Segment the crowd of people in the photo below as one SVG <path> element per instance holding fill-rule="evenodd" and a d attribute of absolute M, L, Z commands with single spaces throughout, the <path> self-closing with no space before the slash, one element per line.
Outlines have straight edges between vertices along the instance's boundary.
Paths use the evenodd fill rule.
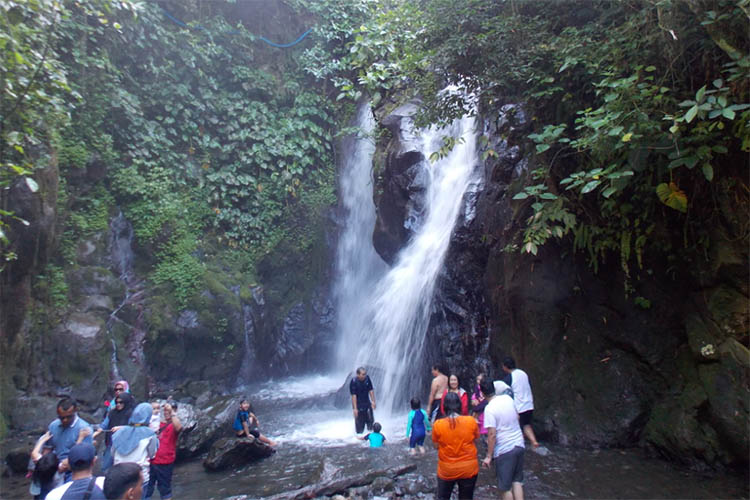
<path fill-rule="evenodd" d="M 93 426 L 78 416 L 77 402 L 70 398 L 63 398 L 56 406 L 57 417 L 49 426 L 48 431 L 38 439 L 31 453 L 29 465 L 30 492 L 34 500 L 91 500 L 150 499 L 157 489 L 162 500 L 173 499 L 172 476 L 177 454 L 178 437 L 183 428 L 182 423 L 177 415 L 177 403 L 171 399 L 161 402 L 157 401 L 137 403 L 126 380 L 120 380 L 114 384 L 114 397 L 105 403 L 105 415 L 100 424 Z M 272 448 L 276 444 L 259 431 L 260 423 L 249 402 L 244 398 L 240 403 L 232 429 L 238 438 L 256 439 Z M 96 444 L 102 444 L 101 460 L 97 457 Z M 92 474 L 96 468 L 102 475 L 96 477 Z"/>
<path fill-rule="evenodd" d="M 176 455 L 178 435 L 182 429 L 182 424 L 176 414 L 177 404 L 172 400 L 137 404 L 126 381 L 122 380 L 114 384 L 114 397 L 105 403 L 106 411 L 102 423 L 94 427 L 79 416 L 76 402 L 70 398 L 61 399 L 56 406 L 57 418 L 50 424 L 46 433 L 40 437 L 31 453 L 29 468 L 32 481 L 30 491 L 35 500 L 61 500 L 82 499 L 89 500 L 150 499 L 157 488 L 162 499 L 172 499 L 171 480 Z M 95 444 L 103 440 L 103 453 L 98 461 Z M 94 478 L 95 464 L 102 475 Z"/>
<path fill-rule="evenodd" d="M 70 398 L 61 399 L 56 406 L 57 417 L 35 444 L 30 459 L 31 494 L 35 500 L 91 500 L 150 499 L 157 489 L 164 500 L 173 498 L 171 485 L 179 435 L 183 426 L 176 414 L 177 404 L 173 401 L 136 403 L 127 382 L 123 380 L 114 384 L 114 397 L 104 405 L 108 408 L 102 421 L 95 429 L 78 415 L 76 402 Z M 422 410 L 420 398 L 411 398 L 406 428 L 410 454 L 426 454 L 424 443 L 429 434 L 438 454 L 437 477 L 437 498 L 448 500 L 457 485 L 460 499 L 472 499 L 481 464 L 489 469 L 494 462 L 496 478 L 503 500 L 523 500 L 523 462 L 526 437 L 534 448 L 539 446 L 532 427 L 533 398 L 527 374 L 516 367 L 514 359 L 508 356 L 503 362 L 504 379 L 489 381 L 480 373 L 471 395 L 461 386 L 457 374 L 446 375 L 438 364 L 431 367 L 432 377 L 427 411 Z M 359 367 L 349 383 L 356 434 L 370 431 L 359 438 L 374 448 L 382 447 L 386 441 L 381 425 L 373 419 L 376 402 L 373 384 L 364 367 Z M 244 398 L 240 403 L 232 428 L 237 437 L 257 440 L 271 448 L 276 444 L 260 432 L 260 423 L 249 402 Z M 486 436 L 487 455 L 479 460 L 477 444 L 482 436 Z M 103 443 L 103 452 L 98 462 L 95 443 Z M 102 475 L 94 477 L 95 463 Z"/>
<path fill-rule="evenodd" d="M 528 376 L 523 370 L 517 368 L 514 358 L 508 357 L 502 362 L 503 378 L 495 381 L 486 380 L 484 374 L 477 375 L 475 388 L 470 396 L 461 386 L 457 374 L 446 375 L 439 365 L 432 365 L 432 377 L 427 412 L 421 409 L 421 401 L 416 397 L 411 399 L 411 410 L 408 415 L 406 432 L 410 454 L 425 453 L 424 440 L 429 433 L 438 453 L 436 497 L 440 500 L 448 500 L 457 485 L 459 499 L 472 499 L 481 464 L 488 469 L 494 465 L 497 484 L 503 500 L 523 500 L 523 468 L 526 436 L 533 448 L 539 447 L 532 425 L 533 411 L 533 397 Z M 371 447 L 381 447 L 385 440 L 380 423 L 374 421 L 375 397 L 373 384 L 364 367 L 359 367 L 350 382 L 350 390 L 356 433 L 361 434 L 367 428 L 370 432 L 361 438 L 369 441 Z M 477 444 L 486 435 L 487 456 L 480 460 Z"/>

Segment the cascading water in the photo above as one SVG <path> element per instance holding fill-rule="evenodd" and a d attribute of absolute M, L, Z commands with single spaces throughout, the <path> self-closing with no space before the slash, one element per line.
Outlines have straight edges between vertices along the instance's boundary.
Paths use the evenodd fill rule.
<path fill-rule="evenodd" d="M 144 292 L 143 283 L 139 282 L 134 272 L 134 253 L 132 248 L 133 236 L 133 227 L 120 211 L 110 222 L 111 241 L 110 248 L 110 254 L 112 261 L 112 270 L 117 273 L 119 278 L 125 286 L 125 296 L 121 303 L 112 311 L 105 325 L 110 337 L 112 347 L 111 360 L 111 375 L 113 380 L 121 379 L 118 351 L 117 341 L 114 334 L 115 324 L 120 324 L 125 331 L 129 332 L 124 346 L 129 352 L 131 360 L 142 368 L 144 359 L 142 347 L 146 332 L 143 322 L 143 310 Z M 130 308 L 135 312 L 133 324 L 128 324 L 117 315 L 125 308 Z"/>
<path fill-rule="evenodd" d="M 421 380 L 422 359 L 434 288 L 448 248 L 452 231 L 462 206 L 463 196 L 471 182 L 476 163 L 475 146 L 474 118 L 465 117 L 456 121 L 447 129 L 432 128 L 422 133 L 422 152 L 426 158 L 440 149 L 444 135 L 462 138 L 448 155 L 433 164 L 426 160 L 422 162 L 422 168 L 426 169 L 429 179 L 425 199 L 425 217 L 409 243 L 398 255 L 395 265 L 378 283 L 370 300 L 357 360 L 380 368 L 382 372 L 380 407 L 388 413 L 396 406 L 403 405 L 415 394 L 421 394 L 424 388 L 413 387 L 413 382 Z"/>
<path fill-rule="evenodd" d="M 420 394 L 424 390 L 411 384 L 419 380 L 429 315 L 434 289 L 467 188 L 472 182 L 476 163 L 474 119 L 466 117 L 443 129 L 433 128 L 421 132 L 422 169 L 428 180 L 424 197 L 424 215 L 416 224 L 412 221 L 413 235 L 408 245 L 400 251 L 392 268 L 384 273 L 382 262 L 377 268 L 372 265 L 374 252 L 371 235 L 375 220 L 370 181 L 372 151 L 364 147 L 350 152 L 349 170 L 342 173 L 341 190 L 349 215 L 338 253 L 340 350 L 339 361 L 348 367 L 365 365 L 377 368 L 374 378 L 377 388 L 379 410 L 389 414 L 414 394 Z M 461 138 L 449 154 L 432 164 L 426 159 L 441 148 L 445 135 Z"/>
<path fill-rule="evenodd" d="M 352 354 L 359 342 L 358 329 L 361 325 L 360 312 L 369 299 L 369 295 L 378 278 L 385 272 L 386 265 L 374 249 L 372 243 L 372 232 L 377 218 L 373 198 L 372 159 L 375 149 L 375 144 L 372 135 L 375 125 L 370 106 L 366 102 L 359 105 L 356 124 L 359 130 L 357 136 L 351 138 L 342 146 L 342 157 L 344 162 L 341 167 L 340 186 L 340 197 L 343 208 L 346 213 L 344 227 L 340 237 L 337 250 L 335 296 L 337 307 L 337 329 L 340 338 L 337 367 L 350 367 Z"/>

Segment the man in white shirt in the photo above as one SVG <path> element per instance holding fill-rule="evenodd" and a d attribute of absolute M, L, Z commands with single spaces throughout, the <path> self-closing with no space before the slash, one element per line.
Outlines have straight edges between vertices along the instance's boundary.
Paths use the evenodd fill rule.
<path fill-rule="evenodd" d="M 480 385 L 480 389 L 488 402 L 484 411 L 484 425 L 488 432 L 488 453 L 482 463 L 488 469 L 493 458 L 498 486 L 503 500 L 523 500 L 523 474 L 524 440 L 519 423 L 519 417 L 512 398 L 505 392 L 509 388 L 504 382 L 484 380 Z M 499 395 L 495 395 L 495 384 L 499 385 L 503 392 Z"/>
<path fill-rule="evenodd" d="M 502 368 L 506 375 L 503 381 L 510 386 L 513 392 L 513 397 L 520 420 L 520 424 L 524 434 L 529 440 L 535 449 L 539 446 L 532 427 L 533 409 L 534 409 L 533 398 L 528 376 L 523 370 L 516 368 L 515 360 L 511 357 L 506 357 L 503 361 Z"/>

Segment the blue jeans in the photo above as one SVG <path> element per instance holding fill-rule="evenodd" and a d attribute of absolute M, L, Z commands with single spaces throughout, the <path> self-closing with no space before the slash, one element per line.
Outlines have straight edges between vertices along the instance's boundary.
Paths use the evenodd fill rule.
<path fill-rule="evenodd" d="M 164 500 L 168 499 L 172 497 L 172 492 L 171 485 L 174 463 L 170 464 L 158 465 L 154 464 L 150 465 L 150 478 L 148 484 L 144 488 L 144 499 L 150 499 L 154 492 L 154 489 L 158 487 L 161 499 Z"/>

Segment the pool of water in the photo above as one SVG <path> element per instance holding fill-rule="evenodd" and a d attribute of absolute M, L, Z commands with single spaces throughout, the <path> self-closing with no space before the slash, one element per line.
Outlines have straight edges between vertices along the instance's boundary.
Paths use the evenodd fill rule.
<path fill-rule="evenodd" d="M 284 379 L 246 388 L 261 423 L 262 432 L 277 442 L 277 452 L 269 458 L 230 470 L 210 473 L 204 470 L 201 459 L 178 463 L 175 469 L 173 483 L 175 499 L 218 499 L 238 495 L 257 498 L 280 494 L 317 483 L 415 462 L 416 470 L 407 475 L 412 478 L 424 477 L 430 485 L 435 482 L 437 452 L 428 444 L 426 455 L 409 456 L 405 433 L 407 410 L 388 417 L 375 411 L 376 420 L 382 424 L 387 441 L 383 449 L 369 449 L 366 443 L 356 438 L 351 410 L 334 408 L 331 394 L 342 385 L 342 376 Z M 619 450 L 588 450 L 549 445 L 550 454 L 543 456 L 527 450 L 525 458 L 525 492 L 527 498 L 675 498 L 748 498 L 750 494 L 747 477 L 732 473 L 702 473 L 681 469 L 661 460 L 648 457 L 639 449 Z M 28 480 L 21 476 L 1 477 L 0 496 L 5 499 L 28 498 Z M 475 499 L 499 498 L 493 471 L 481 469 Z M 25 439 L 33 444 L 33 436 Z"/>

